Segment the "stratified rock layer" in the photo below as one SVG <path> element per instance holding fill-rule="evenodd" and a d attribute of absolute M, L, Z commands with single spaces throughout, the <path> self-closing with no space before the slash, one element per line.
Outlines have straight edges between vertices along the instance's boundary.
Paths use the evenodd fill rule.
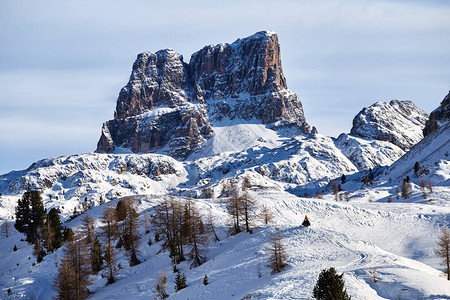
<path fill-rule="evenodd" d="M 147 52 L 139 54 L 134 64 L 129 82 L 120 92 L 113 120 L 104 123 L 96 152 L 105 153 L 120 152 L 124 150 L 139 153 L 149 152 L 164 148 L 164 152 L 178 159 L 184 159 L 201 146 L 213 133 L 212 124 L 225 118 L 240 118 L 246 120 L 256 119 L 263 124 L 272 124 L 274 129 L 286 126 L 297 126 L 301 132 L 310 133 L 310 128 L 305 119 L 301 103 L 297 95 L 288 89 L 281 65 L 280 48 L 277 35 L 272 32 L 259 32 L 254 35 L 238 40 L 231 44 L 223 44 L 207 46 L 192 55 L 190 63 L 186 65 L 181 55 L 169 49 L 159 51 L 155 53 Z"/>
<path fill-rule="evenodd" d="M 422 131 L 424 127 L 425 123 L 428 118 L 428 114 L 416 106 L 410 101 L 405 101 L 393 100 L 388 103 L 384 102 L 378 102 L 360 111 L 353 120 L 353 126 L 351 130 L 351 134 L 366 138 L 384 141 L 388 141 L 396 145 L 405 151 L 409 149 L 422 139 L 423 135 Z"/>

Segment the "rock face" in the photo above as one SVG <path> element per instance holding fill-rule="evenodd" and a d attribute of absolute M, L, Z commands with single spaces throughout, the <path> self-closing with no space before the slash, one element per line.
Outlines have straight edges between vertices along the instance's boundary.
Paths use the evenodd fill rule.
<path fill-rule="evenodd" d="M 212 124 L 225 118 L 255 119 L 264 124 L 271 124 L 275 128 L 286 126 L 295 126 L 305 133 L 310 133 L 310 128 L 305 119 L 301 103 L 297 95 L 288 89 L 282 69 L 278 39 L 276 33 L 264 31 L 230 44 L 223 44 L 207 46 L 193 54 L 189 64 L 185 63 L 182 56 L 170 49 L 162 50 L 155 53 L 147 52 L 139 54 L 134 64 L 129 82 L 120 92 L 113 120 L 104 123 L 96 152 L 103 153 L 116 153 L 125 149 L 134 153 L 149 152 L 164 148 L 166 153 L 178 159 L 184 159 L 201 146 L 213 133 Z"/>
<path fill-rule="evenodd" d="M 425 123 L 428 118 L 428 114 L 416 106 L 410 101 L 405 101 L 393 100 L 388 103 L 384 102 L 378 102 L 360 111 L 353 120 L 353 126 L 351 130 L 351 134 L 365 138 L 391 142 L 406 151 L 408 150 L 423 138 L 423 130 Z"/>
<path fill-rule="evenodd" d="M 431 113 L 428 120 L 427 121 L 423 130 L 424 137 L 425 136 L 427 136 L 438 129 L 440 127 L 440 123 L 450 120 L 450 90 L 449 92 L 445 97 L 441 103 L 439 107 L 432 112 Z"/>

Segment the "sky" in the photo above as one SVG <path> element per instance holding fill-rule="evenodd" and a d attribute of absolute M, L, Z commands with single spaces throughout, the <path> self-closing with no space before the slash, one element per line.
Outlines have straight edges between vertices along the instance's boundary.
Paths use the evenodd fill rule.
<path fill-rule="evenodd" d="M 119 90 L 127 83 L 136 55 L 141 52 L 171 48 L 182 54 L 187 63 L 192 53 L 207 45 L 233 41 L 262 30 L 272 30 L 278 33 L 284 74 L 289 88 L 297 93 L 302 102 L 307 121 L 325 135 L 334 136 L 350 131 L 353 117 L 362 109 L 378 101 L 410 100 L 428 113 L 437 107 L 450 88 L 450 1 L 301 1 L 297 0 L 287 1 L 192 1 L 106 0 L 50 1 L 0 0 L 0 174 L 25 168 L 40 159 L 95 151 L 101 131 L 102 122 L 112 119 Z"/>

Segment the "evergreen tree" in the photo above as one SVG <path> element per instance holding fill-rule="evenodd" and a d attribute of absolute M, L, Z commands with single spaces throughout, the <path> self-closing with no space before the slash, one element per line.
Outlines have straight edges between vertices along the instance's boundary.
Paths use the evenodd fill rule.
<path fill-rule="evenodd" d="M 179 270 L 175 279 L 175 288 L 174 288 L 176 292 L 187 287 L 186 281 L 186 277 L 184 273 L 182 275 Z"/>
<path fill-rule="evenodd" d="M 47 223 L 48 221 L 52 230 L 54 235 L 52 245 L 53 249 L 57 249 L 61 247 L 64 241 L 62 222 L 61 222 L 58 210 L 56 208 L 52 208 L 48 213 Z"/>
<path fill-rule="evenodd" d="M 415 162 L 414 167 L 414 174 L 416 174 L 417 176 L 417 174 L 420 169 L 420 167 L 419 162 Z"/>
<path fill-rule="evenodd" d="M 287 265 L 286 261 L 288 257 L 284 246 L 282 242 L 282 237 L 281 233 L 278 233 L 271 237 L 270 246 L 268 249 L 270 255 L 269 258 L 269 265 L 272 269 L 272 274 L 278 273 L 282 271 Z"/>
<path fill-rule="evenodd" d="M 347 180 L 346 176 L 345 175 L 344 173 L 341 177 L 341 184 L 344 184 Z"/>
<path fill-rule="evenodd" d="M 101 270 L 103 262 L 103 258 L 101 248 L 100 242 L 96 236 L 95 236 L 91 249 L 91 262 L 92 274 L 96 274 Z"/>
<path fill-rule="evenodd" d="M 322 270 L 317 281 L 313 291 L 313 295 L 315 299 L 322 300 L 327 300 L 331 299 L 338 300 L 349 300 L 352 298 L 348 296 L 344 286 L 343 274 L 339 275 L 336 272 L 335 268 L 331 268 L 327 270 Z"/>
<path fill-rule="evenodd" d="M 208 285 L 208 279 L 206 273 L 203 280 L 203 285 Z"/>
<path fill-rule="evenodd" d="M 29 224 L 27 238 L 30 243 L 34 243 L 43 227 L 44 227 L 44 223 L 46 218 L 46 211 L 41 197 L 39 191 L 31 191 L 30 202 L 31 206 L 30 213 L 30 224 Z"/>
<path fill-rule="evenodd" d="M 31 204 L 31 192 L 27 191 L 28 192 L 25 192 L 21 199 L 18 200 L 18 204 L 15 209 L 15 214 L 16 220 L 14 226 L 19 232 L 24 233 L 26 234 L 28 230 L 29 225 L 31 222 L 30 210 Z"/>

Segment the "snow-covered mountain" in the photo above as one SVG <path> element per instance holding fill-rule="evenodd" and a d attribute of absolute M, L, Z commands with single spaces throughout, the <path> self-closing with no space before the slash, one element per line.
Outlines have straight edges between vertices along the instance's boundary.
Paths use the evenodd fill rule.
<path fill-rule="evenodd" d="M 413 102 L 409 101 L 403 101 L 393 100 L 388 103 L 384 102 L 378 102 L 362 110 L 353 120 L 353 126 L 350 133 L 361 137 L 390 142 L 396 145 L 405 151 L 409 149 L 423 138 L 422 131 L 428 118 L 428 114 L 419 108 L 415 106 Z"/>
<path fill-rule="evenodd" d="M 101 225 L 99 218 L 106 206 L 116 205 L 121 198 L 135 199 L 142 222 L 147 222 L 158 202 L 169 197 L 194 200 L 204 217 L 212 214 L 221 241 L 210 241 L 205 264 L 192 269 L 187 261 L 177 266 L 187 277 L 187 288 L 172 293 L 174 277 L 168 251 L 161 251 L 161 242 L 147 243 L 155 235 L 141 229 L 138 255 L 143 264 L 130 268 L 126 252 L 119 250 L 117 282 L 107 286 L 102 272 L 92 277 L 94 283 L 90 287 L 92 299 L 147 299 L 153 297 L 156 279 L 161 269 L 168 275 L 170 299 L 310 299 L 319 271 L 335 266 L 344 276 L 348 293 L 355 299 L 450 299 L 450 286 L 442 275 L 440 263 L 434 252 L 440 227 L 450 222 L 450 147 L 449 94 L 429 117 L 410 101 L 378 102 L 363 110 L 354 118 L 352 131 L 333 138 L 319 134 L 306 123 L 302 105 L 296 94 L 288 89 L 282 70 L 277 34 L 265 31 L 232 43 L 207 46 L 192 55 L 188 65 L 178 53 L 169 49 L 139 54 L 128 83 L 119 93 L 114 120 L 104 123 L 96 152 L 41 160 L 22 171 L 15 171 L 0 176 L 0 220 L 12 220 L 18 200 L 26 190 L 41 191 L 46 209 L 58 208 L 67 227 L 80 228 L 80 216 L 69 221 L 74 211 L 85 211 L 96 218 L 96 229 Z M 61 249 L 44 257 L 42 262 L 36 264 L 32 246 L 23 241 L 23 235 L 12 228 L 9 237 L 0 239 L 0 298 L 52 299 L 56 294 L 52 282 L 63 253 Z M 238 187 L 255 199 L 258 208 L 268 207 L 274 215 L 274 223 L 266 224 L 255 218 L 253 232 L 229 236 L 230 217 L 226 205 L 231 184 Z M 289 256 L 287 270 L 272 276 L 267 265 L 269 239 L 276 232 L 281 232 Z M 412 195 L 406 199 L 395 197 L 395 190 L 407 175 L 412 181 Z M 418 185 L 421 178 L 434 186 L 425 199 Z M 306 214 L 311 220 L 311 228 L 299 226 Z M 331 186 L 338 181 L 342 190 L 333 195 Z M 361 182 L 369 173 L 373 177 L 371 182 Z M 209 285 L 202 285 L 205 274 L 209 279 Z M 415 161 L 421 166 L 414 172 Z"/>
<path fill-rule="evenodd" d="M 170 49 L 157 51 L 156 53 L 146 52 L 139 54 L 134 64 L 129 82 L 120 92 L 113 120 L 104 123 L 97 149 L 99 153 L 119 153 L 125 151 L 139 153 L 160 150 L 178 159 L 185 159 L 213 136 L 215 123 L 236 119 L 251 120 L 259 124 L 267 124 L 274 128 L 296 127 L 296 133 L 309 133 L 311 129 L 305 119 L 301 102 L 295 93 L 288 89 L 282 69 L 278 39 L 274 32 L 264 31 L 228 44 L 210 45 L 193 54 L 189 63 L 185 63 L 182 56 Z"/>

